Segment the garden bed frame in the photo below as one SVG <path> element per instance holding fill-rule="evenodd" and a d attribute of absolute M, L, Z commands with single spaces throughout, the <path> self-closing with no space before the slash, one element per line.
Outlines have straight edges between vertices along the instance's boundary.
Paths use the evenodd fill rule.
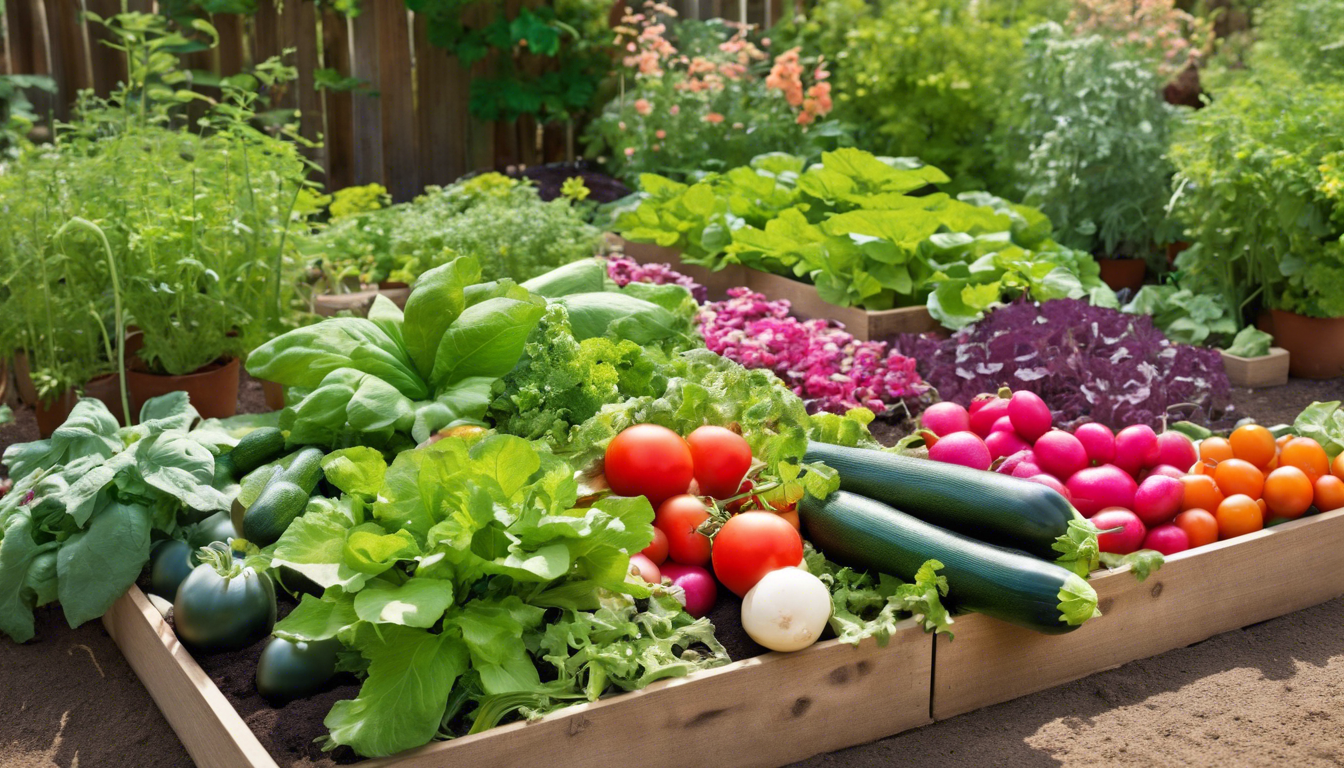
<path fill-rule="evenodd" d="M 685 744 L 728 765 L 776 766 L 873 740 L 1024 695 L 1311 606 L 1344 594 L 1344 510 L 1335 510 L 1171 557 L 1142 583 L 1125 568 L 1093 575 L 1103 616 L 1064 636 L 1045 636 L 976 614 L 956 617 L 954 641 L 930 638 L 912 621 L 904 621 L 885 649 L 868 640 L 856 648 L 831 640 L 795 654 L 772 653 L 557 712 L 532 723 L 515 723 L 452 741 L 431 744 L 391 757 L 358 763 L 366 768 L 399 768 L 590 765 L 623 759 L 637 733 L 646 763 L 671 768 L 685 766 Z M 204 768 L 275 768 L 276 763 L 141 591 L 133 586 L 103 618 L 104 624 L 196 763 Z"/>
<path fill-rule="evenodd" d="M 1280 347 L 1271 347 L 1269 354 L 1261 357 L 1246 357 L 1233 355 L 1224 350 L 1220 350 L 1225 370 L 1231 384 L 1236 387 L 1263 388 L 1287 385 L 1290 369 L 1290 352 Z"/>
<path fill-rule="evenodd" d="M 847 331 L 859 340 L 879 340 L 896 334 L 936 332 L 943 336 L 950 335 L 923 306 L 877 311 L 835 305 L 821 299 L 815 287 L 807 283 L 735 264 L 714 273 L 704 267 L 682 263 L 679 249 L 629 241 L 616 237 L 627 256 L 642 264 L 663 263 L 705 286 L 710 300 L 723 300 L 729 288 L 745 286 L 773 300 L 785 299 L 790 302 L 793 314 L 804 319 L 826 319 L 841 322 Z"/>

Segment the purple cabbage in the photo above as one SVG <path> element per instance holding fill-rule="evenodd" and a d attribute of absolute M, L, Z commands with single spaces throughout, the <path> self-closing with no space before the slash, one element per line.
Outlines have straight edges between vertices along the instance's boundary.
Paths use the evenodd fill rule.
<path fill-rule="evenodd" d="M 946 340 L 909 334 L 896 338 L 895 349 L 916 359 L 922 376 L 937 389 L 942 399 L 968 405 L 977 394 L 995 391 L 1002 386 L 1036 392 L 1051 407 L 1056 426 L 1070 429 L 1092 420 L 1114 429 L 1141 424 L 1160 429 L 1164 415 L 1169 422 L 1188 420 L 1214 427 L 1230 426 L 1234 420 L 1230 385 L 1217 350 L 1174 344 L 1144 315 L 1132 315 L 1067 298 L 1041 303 L 1017 302 L 998 309 Z"/>

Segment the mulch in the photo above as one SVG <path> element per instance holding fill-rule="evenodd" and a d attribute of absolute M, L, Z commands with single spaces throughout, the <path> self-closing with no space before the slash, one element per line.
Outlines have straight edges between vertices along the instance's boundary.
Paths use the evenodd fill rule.
<path fill-rule="evenodd" d="M 812 758 L 799 765 L 860 767 L 897 764 L 959 766 L 1157 765 L 1223 766 L 1248 765 L 1338 766 L 1344 763 L 1344 622 L 1344 598 L 1045 691 L 866 745 Z M 22 646 L 0 639 L 0 766 L 8 768 L 136 765 L 145 768 L 191 766 L 190 758 L 99 622 L 69 629 L 56 605 L 37 611 L 37 638 Z M 347 680 L 312 698 L 273 708 L 256 695 L 251 683 L 260 644 L 243 651 L 202 658 L 200 662 L 283 766 L 328 766 L 352 761 L 348 752 L 323 753 L 312 740 L 323 733 L 321 720 L 334 701 L 354 695 L 357 687 Z M 1292 381 L 1284 388 L 1233 391 L 1239 413 L 1269 425 L 1288 422 L 1310 401 L 1344 399 L 1344 381 Z M 734 659 L 760 653 L 728 615 L 737 613 L 736 603 L 722 599 L 713 616 Z M 15 408 L 16 422 L 0 428 L 0 448 L 37 438 L 31 408 Z M 245 375 L 239 396 L 241 413 L 265 410 L 260 386 Z M 885 443 L 909 432 L 909 422 L 874 425 Z"/>

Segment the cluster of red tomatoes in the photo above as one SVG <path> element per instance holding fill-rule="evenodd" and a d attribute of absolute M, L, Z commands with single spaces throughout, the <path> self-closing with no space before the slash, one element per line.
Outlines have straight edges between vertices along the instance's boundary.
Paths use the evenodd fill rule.
<path fill-rule="evenodd" d="M 742 597 L 768 572 L 801 564 L 803 549 L 796 510 L 790 505 L 779 512 L 753 492 L 753 481 L 747 479 L 754 461 L 749 443 L 740 435 L 724 427 L 701 426 L 685 437 L 659 425 L 641 424 L 625 429 L 610 442 L 605 454 L 605 479 L 617 496 L 645 496 L 656 510 L 654 542 L 631 560 L 645 580 L 656 583 L 666 578 L 686 592 L 688 612 L 698 617 L 708 612 L 717 596 L 715 580 Z M 723 520 L 715 533 L 711 519 Z"/>

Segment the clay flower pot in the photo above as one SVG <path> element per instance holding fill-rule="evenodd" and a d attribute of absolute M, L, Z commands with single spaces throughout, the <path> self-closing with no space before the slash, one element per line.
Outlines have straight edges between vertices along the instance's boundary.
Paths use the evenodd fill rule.
<path fill-rule="evenodd" d="M 14 357 L 13 363 L 17 392 L 21 402 L 30 405 L 37 405 L 39 400 L 31 375 L 31 368 L 26 352 L 17 352 Z"/>
<path fill-rule="evenodd" d="M 50 437 L 53 432 L 65 422 L 79 398 L 75 389 L 68 389 L 52 401 L 37 400 L 35 392 L 35 414 L 40 436 L 44 439 Z M 105 374 L 90 381 L 84 387 L 84 397 L 94 398 L 102 402 L 117 420 L 124 425 L 120 394 L 120 380 L 115 374 Z"/>
<path fill-rule="evenodd" d="M 1274 345 L 1288 350 L 1290 362 L 1289 370 L 1293 377 L 1313 379 L 1324 379 L 1344 377 L 1344 317 L 1332 318 L 1314 318 L 1276 309 L 1270 311 L 1267 321 L 1262 315 L 1259 326 L 1274 336 Z"/>
<path fill-rule="evenodd" d="M 1117 292 L 1127 288 L 1136 293 L 1143 285 L 1146 269 L 1146 262 L 1141 259 L 1122 259 L 1096 258 L 1100 268 L 1100 277 L 1107 285 Z"/>
<path fill-rule="evenodd" d="M 284 386 L 278 383 L 266 380 L 259 380 L 265 400 L 266 406 L 272 411 L 282 410 L 285 406 L 285 390 Z"/>
<path fill-rule="evenodd" d="M 140 360 L 136 359 L 130 362 L 126 373 L 133 416 L 137 416 L 145 402 L 152 398 L 176 391 L 187 391 L 192 405 L 203 418 L 229 418 L 237 413 L 240 366 L 237 358 L 222 358 L 192 373 L 178 376 L 156 374 L 145 371 Z"/>

